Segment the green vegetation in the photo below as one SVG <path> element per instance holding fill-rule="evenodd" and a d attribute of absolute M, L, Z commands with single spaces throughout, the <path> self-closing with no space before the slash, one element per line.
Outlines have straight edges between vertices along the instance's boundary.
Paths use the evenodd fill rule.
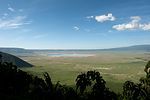
<path fill-rule="evenodd" d="M 0 99 L 5 100 L 100 100 L 98 99 L 107 100 L 150 100 L 150 96 L 149 98 L 150 92 L 150 60 L 145 67 L 146 77 L 142 77 L 139 82 L 135 83 L 131 81 L 128 81 L 124 82 L 123 87 L 122 85 L 123 91 L 119 94 L 114 92 L 106 86 L 107 81 L 105 81 L 101 74 L 97 71 L 89 71 L 81 73 L 76 77 L 75 83 L 76 83 L 74 88 L 70 86 L 66 85 L 61 85 L 58 81 L 55 85 L 55 83 L 51 81 L 51 78 L 47 72 L 43 73 L 43 78 L 30 74 L 19 69 L 14 65 L 11 63 L 4 62 L 4 63 L 1 62 L 2 56 L 0 56 L 0 81 L 1 79 L 0 86 Z"/>
<path fill-rule="evenodd" d="M 137 83 L 140 77 L 144 77 L 146 73 L 143 73 L 143 66 L 145 66 L 147 62 L 150 58 L 150 53 L 145 50 L 150 50 L 147 48 L 144 50 L 139 50 L 139 45 L 138 48 L 133 49 L 135 50 L 130 50 L 130 48 L 127 52 L 123 47 L 122 51 L 116 50 L 87 50 L 59 50 L 61 51 L 53 50 L 24 50 L 9 50 L 6 48 L 5 52 L 11 52 L 16 55 L 20 58 L 27 62 L 31 63 L 35 67 L 22 67 L 21 69 L 31 74 L 36 75 L 39 77 L 43 78 L 43 74 L 44 72 L 48 72 L 51 77 L 52 75 L 52 82 L 56 83 L 58 80 L 62 84 L 67 84 L 67 85 L 75 87 L 75 82 L 76 76 L 82 72 L 86 72 L 90 70 L 95 70 L 101 72 L 101 74 L 106 81 L 107 81 L 106 86 L 107 86 L 112 90 L 118 93 L 118 92 L 122 92 L 122 88 L 124 81 L 128 80 L 132 80 L 133 82 Z M 67 54 L 74 54 L 72 53 L 92 55 L 94 56 L 78 57 L 67 57 L 63 56 L 59 57 L 52 57 L 47 54 L 54 54 L 62 53 Z M 143 47 L 140 48 L 143 49 Z"/>
<path fill-rule="evenodd" d="M 71 86 L 74 86 L 75 82 L 74 79 L 75 81 L 76 76 L 82 72 L 86 72 L 90 70 L 95 70 L 101 72 L 101 74 L 107 82 L 107 84 L 106 85 L 111 89 L 116 92 L 120 92 L 122 91 L 122 87 L 125 80 L 131 80 L 134 82 L 138 82 L 139 78 L 145 76 L 145 73 L 143 73 L 143 65 L 144 67 L 149 59 L 149 56 L 147 52 L 97 52 L 93 53 L 93 52 L 89 52 L 91 55 L 92 53 L 95 55 L 94 56 L 86 57 L 56 57 L 42 56 L 20 57 L 23 59 L 35 65 L 35 67 L 27 68 L 20 68 L 23 70 L 38 76 L 42 77 L 43 72 L 48 72 L 52 77 L 52 81 L 55 82 L 59 81 L 63 84 L 67 84 Z"/>

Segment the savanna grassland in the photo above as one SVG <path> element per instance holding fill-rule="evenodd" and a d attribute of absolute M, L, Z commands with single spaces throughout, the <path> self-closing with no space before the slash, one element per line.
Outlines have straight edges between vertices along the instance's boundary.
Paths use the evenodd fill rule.
<path fill-rule="evenodd" d="M 86 54 L 91 54 L 92 55 L 86 56 L 76 56 L 78 57 L 72 56 L 62 56 L 58 57 L 54 56 L 49 56 L 45 54 L 41 53 L 35 56 L 22 56 L 21 58 L 36 66 L 29 68 L 22 68 L 22 69 L 31 73 L 42 77 L 44 71 L 49 73 L 51 77 L 53 82 L 61 81 L 60 82 L 60 83 L 69 85 L 74 86 L 75 82 L 76 76 L 82 72 L 85 72 L 91 70 L 95 70 L 100 72 L 107 83 L 107 86 L 111 89 L 119 93 L 122 89 L 122 84 L 127 80 L 131 80 L 135 82 L 136 82 L 141 78 L 139 77 L 145 76 L 144 67 L 149 59 L 150 59 L 150 54 L 147 52 L 116 52 L 118 51 L 113 52 L 107 51 L 108 52 L 98 51 L 100 52 L 95 51 L 91 51 Z M 83 53 L 83 50 L 82 52 L 79 53 Z"/>

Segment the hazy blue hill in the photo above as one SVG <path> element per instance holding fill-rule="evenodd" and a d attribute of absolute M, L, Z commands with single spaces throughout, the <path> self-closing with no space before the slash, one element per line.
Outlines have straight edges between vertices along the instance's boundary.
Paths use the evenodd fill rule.
<path fill-rule="evenodd" d="M 150 45 L 133 45 L 135 46 L 123 47 L 118 48 L 102 49 L 31 49 L 15 48 L 0 48 L 0 51 L 3 52 L 11 54 L 17 56 L 32 56 L 45 53 L 47 54 L 51 52 L 52 53 L 59 53 L 57 52 L 62 53 L 67 53 L 65 52 L 70 53 L 75 53 L 73 52 L 80 53 L 89 53 L 95 51 L 93 52 L 106 51 L 111 51 L 109 52 L 114 51 L 119 51 L 117 52 L 122 51 L 128 51 L 126 52 L 131 51 L 137 51 L 146 52 L 150 52 Z"/>
<path fill-rule="evenodd" d="M 150 45 L 136 45 L 127 47 L 114 48 L 106 49 L 102 49 L 102 51 L 144 51 L 149 52 L 150 50 Z"/>
<path fill-rule="evenodd" d="M 22 52 L 26 52 L 28 51 L 22 48 L 0 48 L 0 51 L 11 52 L 19 52 L 24 53 Z"/>
<path fill-rule="evenodd" d="M 29 50 L 21 48 L 6 48 L 0 47 L 0 51 L 2 52 L 11 54 L 17 56 L 26 56 L 34 54 L 33 53 L 33 51 L 31 50 Z"/>
<path fill-rule="evenodd" d="M 10 64 L 10 62 L 19 67 L 31 67 L 34 65 L 32 65 L 27 62 L 26 62 L 23 60 L 17 57 L 7 53 L 0 52 L 0 55 L 2 55 L 2 62 L 9 62 Z"/>

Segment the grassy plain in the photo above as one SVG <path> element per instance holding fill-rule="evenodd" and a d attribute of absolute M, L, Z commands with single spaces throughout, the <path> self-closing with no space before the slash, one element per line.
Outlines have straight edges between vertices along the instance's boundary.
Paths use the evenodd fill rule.
<path fill-rule="evenodd" d="M 83 57 L 53 57 L 45 55 L 29 56 L 22 57 L 22 59 L 23 59 L 29 62 L 34 65 L 35 65 L 35 67 L 29 68 L 22 68 L 22 69 L 31 73 L 42 77 L 43 72 L 47 72 L 49 73 L 51 77 L 53 82 L 61 81 L 60 82 L 60 83 L 69 85 L 74 86 L 75 84 L 75 82 L 76 76 L 82 72 L 85 72 L 91 70 L 95 70 L 100 72 L 107 83 L 107 85 L 110 89 L 115 91 L 117 92 L 121 92 L 122 88 L 122 84 L 127 80 L 131 80 L 135 82 L 137 82 L 138 81 L 140 77 L 145 76 L 144 70 L 144 66 L 145 66 L 148 60 L 150 60 L 150 54 L 147 52 L 100 52 L 94 52 L 90 51 L 92 52 L 87 52 L 94 55 L 93 56 Z"/>

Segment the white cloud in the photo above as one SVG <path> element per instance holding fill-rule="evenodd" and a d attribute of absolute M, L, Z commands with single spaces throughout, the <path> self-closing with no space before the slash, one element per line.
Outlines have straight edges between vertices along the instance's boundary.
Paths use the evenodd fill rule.
<path fill-rule="evenodd" d="M 132 23 L 136 23 L 140 21 L 141 19 L 141 17 L 139 16 L 131 16 L 130 18 L 132 21 Z"/>
<path fill-rule="evenodd" d="M 12 40 L 15 42 L 19 42 L 24 39 L 22 38 L 24 37 L 19 36 L 21 37 L 17 37 Z"/>
<path fill-rule="evenodd" d="M 139 24 L 137 23 L 126 23 L 128 24 L 124 24 L 114 25 L 113 28 L 120 31 L 127 30 L 131 30 L 138 29 L 139 28 Z"/>
<path fill-rule="evenodd" d="M 84 31 L 88 32 L 92 31 L 89 29 L 84 29 Z"/>
<path fill-rule="evenodd" d="M 139 29 L 144 30 L 150 30 L 150 22 L 149 24 L 145 24 L 144 22 L 144 24 L 140 23 L 141 17 L 139 16 L 134 16 L 130 17 L 131 21 L 130 22 L 121 24 L 115 25 L 111 28 L 113 28 L 119 31 L 130 30 L 135 30 Z"/>
<path fill-rule="evenodd" d="M 40 35 L 36 35 L 32 38 L 37 39 L 43 38 L 47 36 L 47 34 L 38 34 Z"/>
<path fill-rule="evenodd" d="M 116 19 L 112 14 L 113 13 L 108 13 L 108 15 L 103 15 L 95 16 L 95 20 L 98 22 L 113 21 Z"/>
<path fill-rule="evenodd" d="M 32 22 L 30 21 L 25 20 L 28 18 L 26 16 L 18 15 L 19 13 L 17 12 L 21 12 L 24 10 L 22 9 L 15 10 L 14 7 L 13 9 L 9 3 L 8 5 L 8 10 L 12 12 L 14 12 L 12 16 L 12 14 L 8 12 L 4 12 L 2 15 L 4 16 L 0 17 L 0 29 L 14 29 L 19 28 L 24 25 L 26 24 L 30 24 Z"/>
<path fill-rule="evenodd" d="M 2 17 L 2 19 L 5 19 L 8 15 L 8 13 L 4 13 Z"/>
<path fill-rule="evenodd" d="M 8 16 L 8 13 L 4 13 L 3 16 Z"/>
<path fill-rule="evenodd" d="M 94 16 L 88 16 L 85 18 L 90 19 L 94 18 Z"/>
<path fill-rule="evenodd" d="M 76 26 L 74 26 L 73 29 L 77 31 L 81 29 L 80 28 Z"/>
<path fill-rule="evenodd" d="M 30 32 L 31 30 L 32 29 L 27 29 L 25 28 L 20 30 L 23 32 Z"/>
<path fill-rule="evenodd" d="M 21 12 L 25 11 L 22 9 L 17 10 L 20 12 Z"/>
<path fill-rule="evenodd" d="M 114 32 L 112 30 L 108 30 L 109 33 Z"/>
<path fill-rule="evenodd" d="M 17 16 L 11 19 L 0 19 L 0 29 L 13 29 L 20 28 L 20 26 L 22 26 L 26 24 L 30 24 L 32 22 L 24 20 L 27 18 L 24 16 Z"/>
<path fill-rule="evenodd" d="M 141 29 L 146 30 L 150 30 L 150 23 L 146 24 L 140 24 Z"/>
<path fill-rule="evenodd" d="M 10 6 L 12 5 L 8 4 L 8 10 L 12 12 L 15 12 L 15 9 Z"/>
<path fill-rule="evenodd" d="M 9 10 L 12 12 L 16 11 L 11 7 L 8 7 L 8 11 Z"/>

